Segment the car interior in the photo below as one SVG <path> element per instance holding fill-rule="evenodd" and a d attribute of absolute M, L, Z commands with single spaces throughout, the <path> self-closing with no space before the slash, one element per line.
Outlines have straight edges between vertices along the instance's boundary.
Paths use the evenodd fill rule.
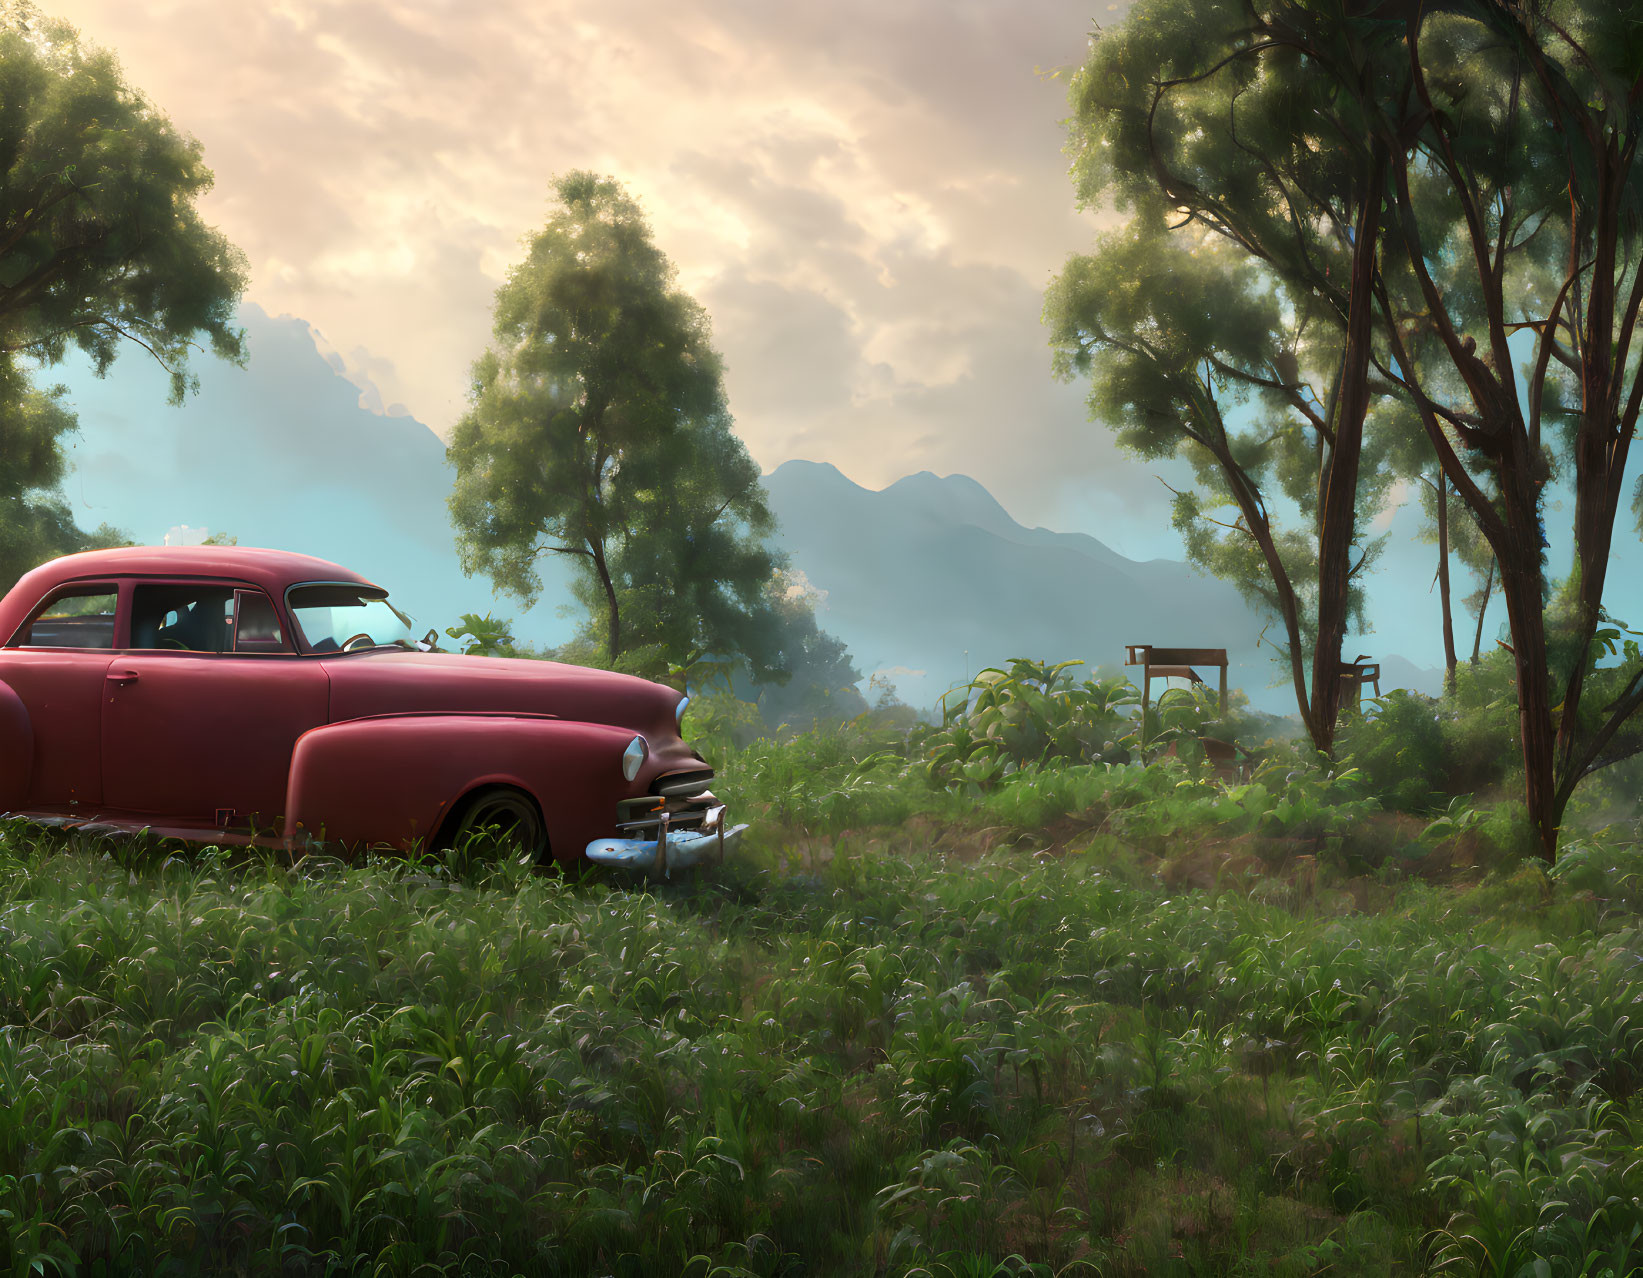
<path fill-rule="evenodd" d="M 114 644 L 117 593 L 107 585 L 62 592 L 41 609 L 13 641 L 15 646 L 111 649 Z"/>
<path fill-rule="evenodd" d="M 220 586 L 188 584 L 139 584 L 133 592 L 130 646 L 135 649 L 168 649 L 201 652 L 224 652 L 232 642 L 233 588 Z"/>
<path fill-rule="evenodd" d="M 268 653 L 287 651 L 273 605 L 262 592 L 210 584 L 138 584 L 133 591 L 131 648 L 221 653 L 230 651 Z M 236 641 L 236 595 L 239 623 Z"/>

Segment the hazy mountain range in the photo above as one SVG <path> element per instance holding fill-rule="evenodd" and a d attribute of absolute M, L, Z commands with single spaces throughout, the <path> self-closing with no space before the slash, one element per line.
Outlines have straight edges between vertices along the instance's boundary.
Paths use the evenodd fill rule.
<path fill-rule="evenodd" d="M 1121 668 L 1128 643 L 1225 647 L 1239 667 L 1230 677 L 1234 685 L 1265 685 L 1268 661 L 1254 649 L 1262 627 L 1232 588 L 1169 559 L 1137 564 L 1091 537 L 1021 527 L 975 479 L 919 472 L 876 492 L 859 487 L 830 465 L 790 460 L 765 478 L 772 508 L 781 522 L 780 540 L 812 586 L 825 594 L 818 614 L 824 628 L 846 640 L 863 671 L 886 670 L 905 700 L 925 705 L 965 674 L 1014 656 L 1083 660 L 1093 667 Z"/>
<path fill-rule="evenodd" d="M 529 612 L 460 572 L 445 506 L 451 480 L 439 438 L 410 416 L 384 417 L 361 407 L 361 390 L 324 356 L 307 324 L 290 317 L 272 318 L 253 307 L 244 313 L 252 356 L 246 369 L 201 360 L 201 391 L 178 410 L 166 405 L 163 373 L 130 355 L 101 381 L 75 365 L 56 371 L 68 385 L 82 425 L 66 490 L 85 524 L 111 522 L 144 543 L 227 531 L 245 544 L 277 546 L 338 560 L 380 582 L 424 625 L 448 626 L 464 611 L 513 617 L 518 637 L 541 645 L 563 642 L 574 629 L 575 617 L 561 614 L 563 579 L 549 579 L 541 601 Z M 1015 656 L 1076 659 L 1117 671 L 1127 643 L 1227 647 L 1234 663 L 1231 680 L 1266 709 L 1293 711 L 1286 689 L 1274 689 L 1270 647 L 1255 650 L 1262 626 L 1233 589 L 1174 560 L 1130 561 L 1090 536 L 1020 526 L 975 479 L 920 472 L 876 492 L 859 487 L 830 465 L 790 460 L 765 478 L 783 546 L 820 596 L 819 623 L 847 643 L 865 677 L 880 672 L 912 704 L 927 706 L 964 675 Z M 1432 688 L 1437 676 L 1382 657 L 1392 682 Z"/>

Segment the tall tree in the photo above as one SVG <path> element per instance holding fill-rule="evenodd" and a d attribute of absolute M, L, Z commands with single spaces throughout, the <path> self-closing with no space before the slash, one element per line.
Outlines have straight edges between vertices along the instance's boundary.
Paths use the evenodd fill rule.
<path fill-rule="evenodd" d="M 503 589 L 530 603 L 542 589 L 537 563 L 545 553 L 568 557 L 576 565 L 576 594 L 590 609 L 589 627 L 613 663 L 626 657 L 651 669 L 684 664 L 705 654 L 742 654 L 763 670 L 777 626 L 765 590 L 778 561 L 762 542 L 773 526 L 756 467 L 734 434 L 705 311 L 674 285 L 674 269 L 654 243 L 640 208 L 613 179 L 575 171 L 557 180 L 553 213 L 497 294 L 492 344 L 474 366 L 470 408 L 457 426 L 447 455 L 457 471 L 450 506 L 465 571 L 484 571 Z"/>
<path fill-rule="evenodd" d="M 9 0 L 0 11 L 0 356 L 49 364 L 59 361 L 71 345 L 87 353 L 99 373 L 105 372 L 125 342 L 144 348 L 169 371 L 175 403 L 189 387 L 188 355 L 202 337 L 221 358 L 242 359 L 243 332 L 233 324 L 234 308 L 246 282 L 243 256 L 202 220 L 194 204 L 213 182 L 197 142 L 178 133 L 166 118 L 126 83 L 112 54 L 83 47 L 70 27 L 41 18 L 32 5 Z"/>
<path fill-rule="evenodd" d="M 1298 707 L 1316 748 L 1331 752 L 1340 703 L 1342 642 L 1357 607 L 1360 574 L 1370 554 L 1357 517 L 1385 476 L 1365 473 L 1365 423 L 1383 390 L 1373 379 L 1374 294 L 1387 200 L 1387 148 L 1362 122 L 1362 95 L 1341 80 L 1372 78 L 1393 53 L 1376 24 L 1333 22 L 1323 6 L 1279 5 L 1277 15 L 1256 12 L 1240 0 L 1156 0 L 1138 5 L 1118 30 L 1101 35 L 1074 82 L 1070 143 L 1080 198 L 1086 204 L 1115 203 L 1151 236 L 1141 257 L 1122 237 L 1108 239 L 1095 259 L 1133 269 L 1131 277 L 1076 258 L 1051 291 L 1047 311 L 1063 374 L 1086 369 L 1109 382 L 1097 401 L 1134 382 L 1134 369 L 1157 355 L 1129 339 L 1196 331 L 1196 350 L 1170 352 L 1174 390 L 1118 406 L 1152 415 L 1154 451 L 1182 450 L 1211 465 L 1238 515 L 1228 537 L 1209 542 L 1191 504 L 1176 507 L 1198 559 L 1213 544 L 1220 567 L 1270 602 L 1282 620 Z M 1304 559 L 1285 563 L 1261 479 L 1280 480 L 1310 518 Z M 1207 279 L 1200 261 L 1214 238 L 1233 251 L 1216 257 L 1252 297 L 1237 301 Z M 1131 293 L 1141 327 L 1127 332 L 1096 313 L 1126 304 L 1094 294 L 1096 288 Z M 1255 394 L 1264 410 L 1249 433 L 1228 430 L 1228 409 Z M 1166 254 L 1169 268 L 1149 269 L 1147 254 Z M 1193 288 L 1210 286 L 1217 309 Z"/>
<path fill-rule="evenodd" d="M 1597 671 L 1596 660 L 1612 642 L 1602 604 L 1624 473 L 1643 395 L 1637 338 L 1643 271 L 1638 144 L 1643 125 L 1643 36 L 1630 9 L 1593 0 L 1456 0 L 1430 8 L 1400 0 L 1381 7 L 1405 51 L 1407 99 L 1400 115 L 1384 111 L 1373 121 L 1391 151 L 1399 266 L 1377 285 L 1391 356 L 1386 372 L 1405 383 L 1448 480 L 1477 522 L 1497 564 L 1512 636 L 1529 816 L 1549 861 L 1567 803 L 1583 777 L 1642 745 L 1631 719 L 1643 704 L 1643 662 L 1633 658 L 1623 678 Z M 1575 562 L 1561 599 L 1548 610 L 1543 491 L 1559 453 L 1573 464 Z M 1586 697 L 1594 684 L 1602 688 L 1597 708 Z M 1527 348 L 1512 345 L 1519 333 L 1534 336 Z"/>
<path fill-rule="evenodd" d="M 44 19 L 30 3 L 0 3 L 0 586 L 47 557 L 120 541 L 120 533 L 105 527 L 88 534 L 77 527 L 58 487 L 65 469 L 61 440 L 76 427 L 60 390 L 38 390 L 30 371 L 59 362 L 72 347 L 85 353 L 101 376 L 124 346 L 142 348 L 169 372 L 174 403 L 192 385 L 188 357 L 203 339 L 221 358 L 243 359 L 243 333 L 232 321 L 246 276 L 242 255 L 200 218 L 194 203 L 212 184 L 197 142 L 178 133 L 165 117 L 125 82 L 113 55 L 83 46 L 70 26 Z"/>
<path fill-rule="evenodd" d="M 1619 671 L 1598 664 L 1619 642 L 1602 605 L 1623 475 L 1643 398 L 1643 367 L 1636 330 L 1643 303 L 1643 179 L 1636 153 L 1643 122 L 1643 34 L 1628 7 L 1588 0 L 1281 0 L 1258 9 L 1246 0 L 1200 0 L 1192 5 L 1143 4 L 1129 20 L 1143 33 L 1174 23 L 1180 49 L 1119 71 L 1103 131 L 1089 130 L 1082 162 L 1090 173 L 1122 173 L 1121 193 L 1156 189 L 1182 216 L 1215 228 L 1294 286 L 1344 289 L 1345 370 L 1367 357 L 1364 389 L 1383 383 L 1414 408 L 1444 478 L 1488 545 L 1511 627 L 1528 813 L 1548 860 L 1572 790 L 1592 771 L 1643 746 L 1643 655 L 1629 649 Z M 1553 600 L 1545 563 L 1544 488 L 1560 459 L 1568 463 L 1575 493 L 1575 564 L 1561 595 Z M 1272 145 L 1252 108 L 1287 90 L 1322 122 L 1306 157 Z M 1351 249 L 1351 268 L 1313 253 L 1317 227 L 1333 228 Z M 1342 205 L 1328 176 L 1345 163 L 1365 200 Z M 1170 99 L 1182 85 L 1206 107 L 1183 117 Z M 1319 649 L 1323 648 L 1326 551 L 1321 534 Z M 1290 249 L 1268 234 L 1289 222 Z M 1373 261 L 1369 218 L 1381 224 Z"/>
<path fill-rule="evenodd" d="M 1046 306 L 1059 374 L 1091 376 L 1091 418 L 1114 423 L 1119 444 L 1144 457 L 1183 456 L 1193 467 L 1197 488 L 1175 495 L 1175 522 L 1192 561 L 1235 584 L 1248 599 L 1278 620 L 1285 665 L 1304 724 L 1318 749 L 1327 749 L 1331 738 L 1311 693 L 1308 675 L 1316 638 L 1319 499 L 1325 397 L 1316 390 L 1340 369 L 1339 328 L 1299 313 L 1265 276 L 1260 266 L 1216 235 L 1197 228 L 1168 229 L 1159 214 L 1138 213 L 1128 226 L 1103 238 L 1094 254 L 1072 258 L 1048 294 Z M 1351 602 L 1361 610 L 1361 590 Z"/>

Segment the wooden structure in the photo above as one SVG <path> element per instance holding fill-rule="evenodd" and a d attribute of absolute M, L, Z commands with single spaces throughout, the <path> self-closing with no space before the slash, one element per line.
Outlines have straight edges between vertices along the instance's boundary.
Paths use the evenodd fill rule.
<path fill-rule="evenodd" d="M 1142 666 L 1142 716 L 1141 739 L 1144 746 L 1147 739 L 1147 718 L 1150 701 L 1150 682 L 1152 678 L 1183 678 L 1198 684 L 1206 682 L 1195 667 L 1219 667 L 1219 711 L 1224 718 L 1227 712 L 1227 650 L 1223 648 L 1168 648 L 1145 644 L 1127 645 L 1128 656 L 1126 664 Z"/>
<path fill-rule="evenodd" d="M 1379 663 L 1369 661 L 1361 653 L 1354 662 L 1340 664 L 1340 678 L 1342 686 L 1340 703 L 1342 708 L 1361 709 L 1362 688 L 1365 683 L 1372 684 L 1377 698 L 1381 695 L 1379 685 Z"/>

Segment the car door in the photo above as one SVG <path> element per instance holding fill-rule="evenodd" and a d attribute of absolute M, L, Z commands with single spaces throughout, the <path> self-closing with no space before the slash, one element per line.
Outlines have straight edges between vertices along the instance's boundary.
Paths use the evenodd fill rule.
<path fill-rule="evenodd" d="M 191 825 L 276 832 L 283 814 L 291 755 L 299 735 L 328 721 L 329 681 L 320 661 L 296 654 L 267 595 L 237 582 L 195 580 L 135 582 L 131 592 L 130 646 L 115 655 L 108 667 L 102 721 L 103 788 L 106 805 L 124 812 Z"/>
<path fill-rule="evenodd" d="M 75 582 L 57 588 L 44 598 L 0 653 L 0 678 L 18 695 L 28 715 L 34 742 L 25 802 L 30 810 L 90 811 L 101 801 L 100 746 L 100 708 L 107 669 L 114 654 L 117 633 L 119 582 L 106 580 Z"/>

